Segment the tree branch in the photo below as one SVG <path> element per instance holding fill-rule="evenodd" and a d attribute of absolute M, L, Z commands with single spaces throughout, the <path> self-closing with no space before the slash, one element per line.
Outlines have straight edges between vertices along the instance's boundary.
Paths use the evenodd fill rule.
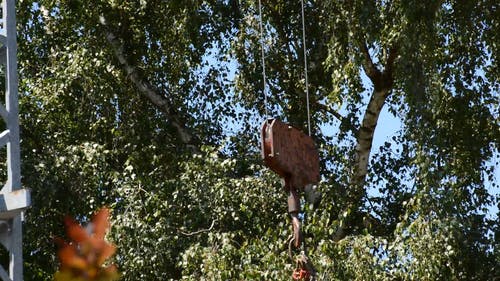
<path fill-rule="evenodd" d="M 125 53 L 123 44 L 116 35 L 112 32 L 104 18 L 101 18 L 101 23 L 105 28 L 105 35 L 106 39 L 112 48 L 116 59 L 117 59 L 121 67 L 127 75 L 127 77 L 135 86 L 139 91 L 145 97 L 162 112 L 166 115 L 173 126 L 176 130 L 181 142 L 192 148 L 196 153 L 199 149 L 196 145 L 198 140 L 194 137 L 186 126 L 182 117 L 168 99 L 164 97 L 160 90 L 140 75 L 140 68 L 130 63 Z"/>
<path fill-rule="evenodd" d="M 209 228 L 205 229 L 198 230 L 193 232 L 185 232 L 181 230 L 178 230 L 178 232 L 186 236 L 192 236 L 207 232 L 210 232 L 214 227 L 216 220 L 213 220 Z"/>
<path fill-rule="evenodd" d="M 381 74 L 380 70 L 376 67 L 369 53 L 369 50 L 367 45 L 364 40 L 360 43 L 361 54 L 362 53 L 364 59 L 362 65 L 365 72 L 372 82 L 372 83 L 377 84 L 380 79 Z"/>
<path fill-rule="evenodd" d="M 387 89 L 391 89 L 393 84 L 394 79 L 393 76 L 393 69 L 394 63 L 397 57 L 398 50 L 397 46 L 392 46 L 389 50 L 386 60 L 385 67 L 383 72 L 381 76 L 382 76 L 382 81 L 383 85 L 381 85 L 382 87 Z"/>
<path fill-rule="evenodd" d="M 342 122 L 345 118 L 339 113 L 330 107 L 330 106 L 322 104 L 318 102 L 316 104 L 317 107 L 318 105 L 319 109 L 326 113 L 328 113 L 332 115 L 337 119 Z"/>
<path fill-rule="evenodd" d="M 352 134 L 353 132 L 355 135 L 358 130 L 348 119 L 343 116 L 338 112 L 329 106 L 327 105 L 322 104 L 318 102 L 317 101 L 316 105 L 319 109 L 325 113 L 333 115 L 336 119 L 340 121 L 344 124 L 346 124 L 348 129 L 351 130 Z"/>

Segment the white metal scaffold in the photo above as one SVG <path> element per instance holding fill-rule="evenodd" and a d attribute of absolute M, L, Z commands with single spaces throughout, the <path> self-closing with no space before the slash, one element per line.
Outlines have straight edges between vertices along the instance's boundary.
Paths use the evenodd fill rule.
<path fill-rule="evenodd" d="M 8 251 L 10 260 L 8 270 L 0 266 L 0 279 L 4 281 L 23 281 L 22 234 L 22 220 L 23 212 L 30 204 L 30 191 L 21 187 L 19 123 L 18 106 L 17 48 L 16 29 L 15 0 L 3 0 L 1 6 L 0 37 L 0 66 L 5 77 L 5 105 L 0 102 L 0 113 L 3 123 L 0 127 L 0 148 L 6 147 L 6 166 L 7 170 L 4 178 L 6 182 L 0 192 L 0 242 Z"/>

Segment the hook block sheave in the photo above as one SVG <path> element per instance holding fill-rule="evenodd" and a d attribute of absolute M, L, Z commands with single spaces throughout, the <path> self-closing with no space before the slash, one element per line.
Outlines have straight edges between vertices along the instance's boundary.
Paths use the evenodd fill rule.
<path fill-rule="evenodd" d="M 277 119 L 270 119 L 263 122 L 261 129 L 261 141 L 262 139 L 261 154 L 266 166 L 276 173 L 293 187 L 298 190 L 303 190 L 306 185 L 313 184 L 317 184 L 319 180 L 319 156 L 318 151 L 312 138 L 300 131 L 300 130 Z"/>

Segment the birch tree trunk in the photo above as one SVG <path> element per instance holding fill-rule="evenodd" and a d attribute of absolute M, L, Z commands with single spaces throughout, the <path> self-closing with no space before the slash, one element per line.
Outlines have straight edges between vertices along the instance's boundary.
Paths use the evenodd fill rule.
<path fill-rule="evenodd" d="M 363 197 L 367 194 L 365 185 L 371 148 L 373 143 L 373 138 L 379 117 L 385 102 L 390 93 L 393 84 L 393 80 L 392 68 L 397 55 L 397 50 L 394 46 L 389 49 L 383 72 L 379 70 L 373 62 L 367 47 L 363 42 L 360 47 L 364 57 L 363 69 L 373 84 L 374 89 L 370 98 L 370 100 L 364 113 L 361 125 L 357 133 L 356 142 L 356 151 L 352 177 L 351 178 L 349 202 L 347 208 L 343 216 L 343 222 L 334 235 L 334 240 L 338 241 L 344 238 L 348 233 L 348 229 L 365 222 L 368 220 L 359 221 L 360 216 L 356 216 Z"/>

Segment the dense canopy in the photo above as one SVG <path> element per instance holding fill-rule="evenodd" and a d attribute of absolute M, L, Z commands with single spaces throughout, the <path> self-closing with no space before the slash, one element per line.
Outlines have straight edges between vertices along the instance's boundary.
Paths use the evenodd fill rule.
<path fill-rule="evenodd" d="M 258 130 L 268 107 L 270 114 L 306 131 L 307 119 L 300 1 L 262 1 L 263 18 L 259 18 L 258 1 L 218 0 L 85 1 L 75 0 L 21 0 L 17 2 L 23 185 L 32 190 L 33 205 L 26 214 L 24 250 L 26 280 L 51 280 L 58 266 L 53 237 L 63 235 L 63 216 L 68 214 L 85 223 L 93 212 L 106 204 L 112 211 L 110 240 L 117 245 L 116 263 L 125 280 L 288 280 L 294 267 L 287 258 L 285 242 L 290 232 L 285 196 L 278 177 L 263 166 L 259 154 Z M 491 280 L 500 275 L 499 173 L 500 133 L 499 3 L 495 0 L 391 1 L 340 1 L 304 0 L 312 131 L 321 155 L 321 201 L 311 205 L 304 201 L 305 236 L 312 262 L 317 266 L 319 280 Z M 264 44 L 269 104 L 264 103 L 260 42 Z M 374 137 L 378 131 L 396 127 L 392 134 Z M 263 21 L 264 35 L 260 40 L 259 19 Z"/>

